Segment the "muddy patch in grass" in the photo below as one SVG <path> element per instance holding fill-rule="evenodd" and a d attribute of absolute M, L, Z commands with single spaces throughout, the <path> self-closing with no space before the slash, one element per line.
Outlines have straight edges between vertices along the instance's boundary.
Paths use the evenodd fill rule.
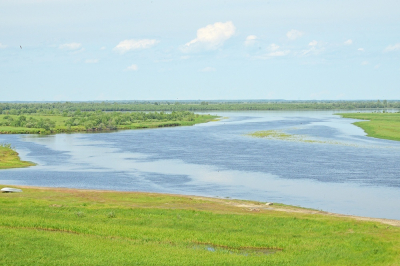
<path fill-rule="evenodd" d="M 211 252 L 216 252 L 223 253 L 240 255 L 247 256 L 252 256 L 269 255 L 274 254 L 277 252 L 281 251 L 283 249 L 275 248 L 251 247 L 230 247 L 221 245 L 217 245 L 210 243 L 196 243 L 193 245 L 193 249 L 204 250 Z"/>

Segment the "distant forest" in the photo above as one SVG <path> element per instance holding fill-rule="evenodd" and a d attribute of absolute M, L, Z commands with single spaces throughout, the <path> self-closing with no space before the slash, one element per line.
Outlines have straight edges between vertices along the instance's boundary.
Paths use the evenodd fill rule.
<path fill-rule="evenodd" d="M 0 114 L 7 115 L 12 115 L 31 114 L 36 113 L 41 114 L 71 116 L 71 114 L 77 111 L 85 112 L 90 111 L 171 111 L 211 111 L 234 110 L 342 110 L 365 109 L 400 108 L 400 101 L 379 101 L 323 101 L 319 102 L 315 101 L 292 101 L 282 101 L 272 102 L 262 101 L 258 102 L 254 101 L 245 102 L 235 101 L 209 101 L 211 102 L 204 101 L 172 102 L 162 101 L 158 102 L 154 101 L 150 102 L 141 101 L 133 102 L 64 102 L 26 103 L 24 102 L 20 103 L 0 102 Z"/>

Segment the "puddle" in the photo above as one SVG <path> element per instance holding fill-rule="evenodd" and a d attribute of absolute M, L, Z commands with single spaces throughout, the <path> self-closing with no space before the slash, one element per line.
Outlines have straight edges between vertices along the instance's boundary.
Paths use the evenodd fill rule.
<path fill-rule="evenodd" d="M 268 248 L 246 247 L 242 247 L 236 248 L 218 245 L 213 244 L 209 243 L 196 243 L 193 247 L 194 249 L 205 250 L 211 252 L 218 252 L 223 253 L 240 255 L 247 256 L 252 256 L 269 255 L 273 254 L 279 251 L 281 251 L 281 249 L 273 248 Z"/>

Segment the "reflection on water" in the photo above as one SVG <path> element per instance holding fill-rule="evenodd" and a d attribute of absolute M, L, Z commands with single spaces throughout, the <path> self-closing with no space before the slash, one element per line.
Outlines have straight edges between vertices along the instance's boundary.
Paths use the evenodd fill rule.
<path fill-rule="evenodd" d="M 121 131 L 112 133 L 90 134 L 65 134 L 46 136 L 24 135 L 0 136 L 0 142 L 8 142 L 17 148 L 24 160 L 32 160 L 40 165 L 31 168 L 0 171 L 0 183 L 9 184 L 140 191 L 162 192 L 238 198 L 277 202 L 348 214 L 399 219 L 400 185 L 399 172 L 400 146 L 397 142 L 366 137 L 364 132 L 351 124 L 354 120 L 333 116 L 331 112 L 296 112 L 218 112 L 229 119 L 188 127 Z M 306 135 L 320 142 L 314 143 L 252 138 L 245 134 L 261 130 L 277 130 L 291 134 Z M 346 143 L 346 145 L 335 145 L 331 143 Z"/>

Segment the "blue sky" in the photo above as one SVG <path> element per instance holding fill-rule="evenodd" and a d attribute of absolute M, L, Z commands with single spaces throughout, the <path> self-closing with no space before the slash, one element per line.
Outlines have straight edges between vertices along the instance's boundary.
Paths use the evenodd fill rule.
<path fill-rule="evenodd" d="M 171 1 L 33 0 L 0 0 L 0 101 L 49 101 L 100 100 L 161 100 L 272 99 L 307 100 L 400 99 L 400 0 L 363 1 L 353 0 L 305 0 L 301 1 L 287 0 L 240 1 L 236 0 Z"/>

